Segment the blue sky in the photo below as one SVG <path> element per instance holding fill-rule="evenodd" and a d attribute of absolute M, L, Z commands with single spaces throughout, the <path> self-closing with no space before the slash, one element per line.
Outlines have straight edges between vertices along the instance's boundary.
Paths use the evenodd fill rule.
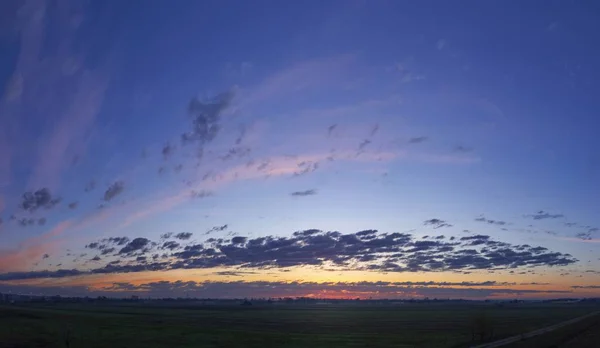
<path fill-rule="evenodd" d="M 600 281 L 599 246 L 600 166 L 597 111 L 599 49 L 594 45 L 600 32 L 593 5 L 531 2 L 526 4 L 465 1 L 461 5 L 444 2 L 340 1 L 292 3 L 227 1 L 203 3 L 192 1 L 69 2 L 17 2 L 0 4 L 6 24 L 0 28 L 0 92 L 0 282 L 14 291 L 31 287 L 53 291 L 67 283 L 77 292 L 109 291 L 119 277 L 131 276 L 136 287 L 149 279 L 205 281 L 282 281 L 271 272 L 277 272 L 288 281 L 334 279 L 345 283 L 358 280 L 513 281 L 512 291 L 491 293 L 487 296 L 514 295 L 514 285 L 534 276 L 551 287 L 530 286 L 523 296 L 554 296 L 554 290 L 575 296 L 594 294 Z M 403 232 L 412 236 L 397 248 L 406 254 L 367 261 L 374 249 L 367 248 L 347 259 L 332 256 L 321 238 L 341 246 L 346 240 L 327 231 L 349 234 L 371 229 L 384 233 Z M 281 248 L 268 245 L 260 252 L 272 258 L 257 263 L 252 241 L 269 244 L 262 237 L 281 238 L 302 252 L 315 247 L 312 260 L 283 260 Z M 208 237 L 223 238 L 213 246 L 226 263 L 209 252 L 189 258 L 183 252 L 196 245 L 209 250 Z M 236 271 L 252 268 L 254 275 L 225 278 L 207 273 L 212 269 Z M 128 242 L 111 246 L 105 239 L 103 249 L 85 246 L 108 237 L 128 237 Z M 425 249 L 436 255 L 420 269 L 409 266 Z M 484 262 L 465 261 L 462 250 L 475 245 Z M 316 239 L 292 233 L 311 229 L 323 230 Z M 24 205 L 24 192 L 46 195 Z M 121 250 L 140 237 L 146 244 L 132 244 L 133 253 Z M 106 267 L 116 261 L 127 267 L 107 271 Z M 180 231 L 193 233 L 190 239 L 174 238 Z M 171 250 L 164 244 L 173 237 L 178 245 Z M 436 244 L 418 243 L 442 235 Z M 235 236 L 249 238 L 241 244 L 232 242 Z M 543 247 L 547 253 L 518 248 Z"/>

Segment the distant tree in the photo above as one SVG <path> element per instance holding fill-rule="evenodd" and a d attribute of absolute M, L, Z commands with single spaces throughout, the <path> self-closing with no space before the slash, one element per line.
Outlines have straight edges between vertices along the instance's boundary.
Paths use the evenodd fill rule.
<path fill-rule="evenodd" d="M 472 341 L 478 340 L 482 341 L 493 338 L 494 334 L 494 328 L 493 323 L 491 319 L 483 310 L 475 315 L 472 319 L 471 324 L 471 333 Z"/>
<path fill-rule="evenodd" d="M 62 334 L 64 343 L 66 348 L 69 348 L 71 344 L 72 337 L 71 336 L 71 329 L 69 326 L 65 326 L 64 328 L 63 326 L 63 330 Z"/>

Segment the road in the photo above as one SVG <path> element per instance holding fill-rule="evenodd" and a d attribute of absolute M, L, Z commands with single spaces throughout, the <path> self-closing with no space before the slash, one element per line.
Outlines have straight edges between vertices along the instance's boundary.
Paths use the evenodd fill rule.
<path fill-rule="evenodd" d="M 556 324 L 527 333 L 510 337 L 496 341 L 484 344 L 470 347 L 473 348 L 492 348 L 499 347 L 516 342 L 539 335 L 555 330 L 560 328 L 577 322 L 596 315 L 600 314 L 600 312 L 594 312 L 583 316 L 572 319 Z"/>

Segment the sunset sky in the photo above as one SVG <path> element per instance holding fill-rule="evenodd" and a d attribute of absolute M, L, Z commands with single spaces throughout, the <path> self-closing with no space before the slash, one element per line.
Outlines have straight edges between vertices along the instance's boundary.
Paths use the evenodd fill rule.
<path fill-rule="evenodd" d="M 418 1 L 0 1 L 0 291 L 38 294 L 130 296 L 265 297 L 294 296 L 384 298 L 531 298 L 600 296 L 600 68 L 598 5 L 588 2 Z"/>

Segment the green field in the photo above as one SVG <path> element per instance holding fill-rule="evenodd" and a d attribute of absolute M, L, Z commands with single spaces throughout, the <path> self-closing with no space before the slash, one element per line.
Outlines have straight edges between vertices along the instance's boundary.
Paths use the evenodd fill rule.
<path fill-rule="evenodd" d="M 262 347 L 467 347 L 473 343 L 473 333 L 485 323 L 485 340 L 493 340 L 522 333 L 595 311 L 597 307 L 572 304 L 454 304 L 352 305 L 294 305 L 281 304 L 242 306 L 237 305 L 217 306 L 184 305 L 128 304 L 19 304 L 0 306 L 0 347 Z M 474 341 L 480 340 L 477 333 Z"/>
<path fill-rule="evenodd" d="M 532 347 L 547 348 L 579 348 L 596 347 L 600 346 L 600 315 L 596 315 L 591 317 L 548 333 L 520 341 L 506 346 L 506 348 L 528 348 Z"/>

